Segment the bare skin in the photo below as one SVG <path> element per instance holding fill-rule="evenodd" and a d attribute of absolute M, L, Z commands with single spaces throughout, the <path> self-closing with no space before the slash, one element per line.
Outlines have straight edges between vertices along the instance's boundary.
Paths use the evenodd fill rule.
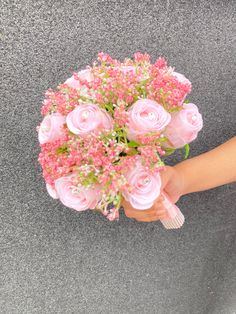
<path fill-rule="evenodd" d="M 161 171 L 162 185 L 162 189 L 170 198 L 175 204 L 179 199 L 183 195 L 195 192 L 203 191 L 236 181 L 236 136 L 223 144 L 210 151 L 180 163 L 173 167 L 167 166 L 165 171 Z M 124 201 L 123 204 L 125 211 L 127 217 L 136 219 L 138 221 L 149 222 L 167 218 L 169 217 L 162 203 L 163 197 L 161 195 L 151 208 L 146 210 L 138 210 L 132 207 L 128 202 Z"/>

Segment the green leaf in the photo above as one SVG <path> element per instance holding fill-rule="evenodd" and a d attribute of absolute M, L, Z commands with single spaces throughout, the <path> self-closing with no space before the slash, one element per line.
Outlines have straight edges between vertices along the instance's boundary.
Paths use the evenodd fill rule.
<path fill-rule="evenodd" d="M 172 148 L 164 148 L 164 149 L 166 153 L 166 155 L 170 155 L 174 153 L 176 149 Z"/>
<path fill-rule="evenodd" d="M 189 103 L 189 100 L 187 99 L 185 99 L 184 103 L 187 104 Z"/>
<path fill-rule="evenodd" d="M 181 109 L 181 107 L 177 107 L 175 108 L 168 108 L 168 110 L 166 110 L 170 113 L 172 113 L 179 112 Z"/>
<path fill-rule="evenodd" d="M 129 143 L 128 141 L 128 147 L 132 147 L 130 148 L 135 147 L 139 147 L 140 145 L 140 144 L 134 141 L 130 141 Z"/>
<path fill-rule="evenodd" d="M 98 180 L 96 176 L 93 172 L 90 172 L 86 177 L 82 179 L 82 185 L 86 187 L 92 185 L 96 184 Z"/>
<path fill-rule="evenodd" d="M 128 156 L 133 156 L 138 154 L 137 150 L 134 148 L 130 148 L 130 149 L 127 153 Z"/>
<path fill-rule="evenodd" d="M 183 148 L 185 152 L 184 158 L 187 159 L 189 155 L 190 148 L 189 144 L 186 144 L 186 146 L 185 144 Z"/>
<path fill-rule="evenodd" d="M 167 141 L 167 137 L 163 136 L 165 137 L 159 137 L 157 141 L 160 143 L 163 143 Z"/>
<path fill-rule="evenodd" d="M 67 145 L 65 144 L 61 146 L 56 149 L 56 154 L 62 154 L 70 152 L 68 150 L 68 149 Z"/>

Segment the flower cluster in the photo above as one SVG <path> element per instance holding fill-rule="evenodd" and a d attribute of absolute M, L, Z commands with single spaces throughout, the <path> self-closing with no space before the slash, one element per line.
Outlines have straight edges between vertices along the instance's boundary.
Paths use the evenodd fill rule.
<path fill-rule="evenodd" d="M 191 90 L 191 84 L 189 80 L 169 66 L 164 58 L 159 58 L 155 63 L 151 65 L 149 55 L 137 52 L 134 56 L 134 60 L 126 59 L 122 62 L 111 58 L 108 54 L 98 53 L 98 60 L 93 66 L 74 74 L 54 91 L 49 89 L 46 93 L 41 112 L 44 117 L 37 129 L 41 150 L 39 158 L 48 192 L 54 198 L 59 198 L 64 205 L 79 211 L 90 208 L 101 212 L 110 220 L 118 219 L 119 210 L 123 197 L 136 208 L 143 209 L 150 207 L 155 199 L 159 195 L 161 183 L 159 173 L 164 168 L 164 163 L 161 157 L 193 141 L 202 127 L 202 118 L 196 105 L 187 103 L 186 96 Z"/>

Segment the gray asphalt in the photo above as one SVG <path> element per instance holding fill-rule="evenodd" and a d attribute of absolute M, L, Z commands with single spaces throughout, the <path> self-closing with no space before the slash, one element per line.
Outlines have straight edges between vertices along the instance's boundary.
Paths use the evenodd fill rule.
<path fill-rule="evenodd" d="M 1 85 L 1 147 L 0 272 L 0 314 L 50 313 L 129 314 L 236 314 L 236 228 L 236 185 L 232 184 L 209 191 L 186 196 L 178 203 L 186 217 L 186 223 L 180 231 L 165 231 L 158 222 L 145 224 L 129 220 L 122 214 L 119 223 L 109 223 L 102 217 L 89 212 L 78 213 L 65 207 L 47 195 L 37 158 L 39 150 L 35 128 L 41 122 L 40 109 L 45 89 L 54 88 L 77 70 L 83 68 L 95 59 L 97 52 L 103 51 L 121 59 L 139 50 L 151 54 L 153 62 L 160 55 L 166 57 L 170 65 L 175 66 L 176 71 L 183 73 L 192 81 L 193 87 L 190 100 L 198 105 L 204 117 L 204 129 L 191 147 L 191 157 L 218 145 L 236 134 L 236 8 L 235 1 L 186 1 L 118 1 L 59 1 L 2 0 L 0 6 L 1 21 L 0 34 L 2 58 Z M 180 160 L 182 154 L 178 154 L 168 162 L 172 164 Z"/>

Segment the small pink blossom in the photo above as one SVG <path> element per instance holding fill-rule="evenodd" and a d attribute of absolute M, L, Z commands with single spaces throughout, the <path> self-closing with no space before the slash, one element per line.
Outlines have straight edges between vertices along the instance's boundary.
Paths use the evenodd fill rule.
<path fill-rule="evenodd" d="M 58 113 L 52 113 L 52 114 L 45 116 L 38 129 L 38 139 L 41 145 L 48 142 L 51 142 L 62 137 L 64 133 L 63 130 L 63 126 L 65 123 L 65 117 Z"/>
<path fill-rule="evenodd" d="M 165 59 L 163 57 L 159 57 L 154 64 L 154 66 L 155 68 L 161 70 L 159 69 L 163 69 L 167 67 L 167 63 Z"/>
<path fill-rule="evenodd" d="M 105 217 L 110 221 L 119 220 L 119 212 L 115 207 L 114 210 L 112 212 L 108 213 L 109 214 Z"/>
<path fill-rule="evenodd" d="M 120 126 L 123 126 L 127 124 L 129 119 L 128 118 L 128 114 L 127 112 L 124 104 L 121 104 L 121 105 L 115 108 L 114 113 L 114 119 L 116 123 Z"/>
<path fill-rule="evenodd" d="M 41 109 L 41 114 L 43 115 L 47 115 L 50 111 L 52 104 L 51 100 L 46 98 L 47 99 L 44 99 L 42 108 Z"/>
<path fill-rule="evenodd" d="M 149 62 L 150 60 L 150 55 L 149 55 L 146 53 L 144 53 L 144 54 L 140 52 L 136 52 L 134 55 L 134 57 L 135 61 L 139 63 L 140 62 Z"/>
<path fill-rule="evenodd" d="M 112 208 L 105 208 L 102 213 L 103 213 L 104 217 L 105 215 L 106 217 L 109 221 L 119 220 L 119 211 L 114 207 Z"/>
<path fill-rule="evenodd" d="M 193 141 L 197 136 L 199 131 L 202 129 L 203 125 L 202 115 L 200 114 L 196 105 L 191 103 L 187 104 L 184 104 L 182 110 L 176 113 L 172 114 L 171 122 L 170 122 L 165 131 L 165 135 L 171 143 L 175 148 L 179 148 Z"/>
<path fill-rule="evenodd" d="M 75 109 L 69 113 L 66 119 L 67 126 L 72 133 L 82 136 L 86 136 L 88 134 L 92 132 L 98 133 L 99 131 L 106 130 L 111 130 L 113 126 L 113 122 L 111 116 L 104 110 L 100 108 L 94 104 L 81 104 Z"/>
<path fill-rule="evenodd" d="M 109 54 L 101 52 L 99 53 L 98 54 L 98 59 L 100 62 L 104 62 L 108 64 L 114 65 L 118 65 L 119 64 L 119 60 L 118 62 L 117 60 L 112 58 Z"/>

